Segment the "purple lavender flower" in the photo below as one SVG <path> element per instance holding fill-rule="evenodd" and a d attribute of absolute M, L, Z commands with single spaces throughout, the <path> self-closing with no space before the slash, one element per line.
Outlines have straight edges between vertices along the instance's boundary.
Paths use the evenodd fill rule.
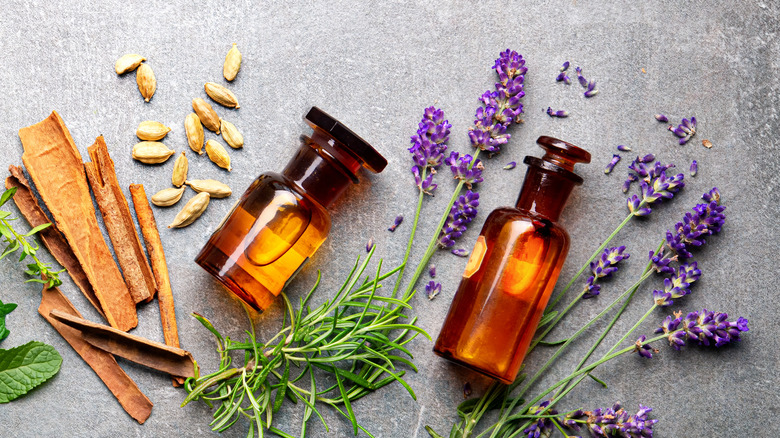
<path fill-rule="evenodd" d="M 696 160 L 693 160 L 690 167 L 690 173 L 692 177 L 696 176 L 696 175 L 698 171 L 698 164 Z"/>
<path fill-rule="evenodd" d="M 461 248 L 457 249 L 454 249 L 450 252 L 453 254 L 460 257 L 464 257 L 468 256 L 469 252 L 465 249 Z"/>
<path fill-rule="evenodd" d="M 560 69 L 561 72 L 564 72 L 569 69 L 570 63 L 569 61 L 565 61 Z"/>
<path fill-rule="evenodd" d="M 468 398 L 472 393 L 472 388 L 470 382 L 466 381 L 463 387 L 463 390 L 464 398 Z"/>
<path fill-rule="evenodd" d="M 587 88 L 588 84 L 588 82 L 582 74 L 582 68 L 578 66 L 575 69 L 577 76 L 578 81 L 582 87 Z"/>
<path fill-rule="evenodd" d="M 567 85 L 571 85 L 571 81 L 568 75 L 563 71 L 561 72 L 560 72 L 556 78 L 557 83 L 558 82 L 563 82 Z"/>
<path fill-rule="evenodd" d="M 649 261 L 650 259 L 652 269 L 661 274 L 674 274 L 674 268 L 668 265 L 673 261 L 677 261 L 677 256 L 669 257 L 665 257 L 662 253 L 657 254 L 653 251 L 649 251 Z"/>
<path fill-rule="evenodd" d="M 374 243 L 373 238 L 370 238 L 367 243 L 366 246 L 366 252 L 370 252 L 373 247 L 374 247 Z"/>
<path fill-rule="evenodd" d="M 625 145 L 618 145 L 617 147 L 618 151 L 625 152 L 631 151 L 631 149 L 629 146 Z"/>
<path fill-rule="evenodd" d="M 655 159 L 655 155 L 651 153 L 650 154 L 646 154 L 646 155 L 642 157 L 638 157 L 637 159 L 640 163 L 644 163 L 645 164 L 653 162 Z"/>
<path fill-rule="evenodd" d="M 679 144 L 683 145 L 689 141 L 696 133 L 696 117 L 692 117 L 688 119 L 683 118 L 681 124 L 677 128 L 672 131 L 679 139 Z"/>
<path fill-rule="evenodd" d="M 600 291 L 600 285 L 596 283 L 601 279 L 609 277 L 618 270 L 618 263 L 630 257 L 630 254 L 624 252 L 625 246 L 606 248 L 600 258 L 590 263 L 590 268 L 593 275 L 588 278 L 583 296 L 584 300 L 599 295 Z"/>
<path fill-rule="evenodd" d="M 483 106 L 477 109 L 475 116 L 474 126 L 470 128 L 469 136 L 472 144 L 475 148 L 492 153 L 499 153 L 501 145 L 507 143 L 511 136 L 506 133 L 507 128 L 513 121 L 519 123 L 523 108 L 520 100 L 525 94 L 523 89 L 524 75 L 527 70 L 524 59 L 516 52 L 508 49 L 500 54 L 493 67 L 499 76 L 499 81 L 495 85 L 496 91 L 487 91 L 479 98 Z"/>
<path fill-rule="evenodd" d="M 479 204 L 479 194 L 468 190 L 464 195 L 460 195 L 452 207 L 447 220 L 441 232 L 438 242 L 441 248 L 449 248 L 453 246 L 455 242 L 466 230 L 469 223 L 473 220 L 477 213 L 477 208 Z"/>
<path fill-rule="evenodd" d="M 584 412 L 588 417 L 586 421 L 587 428 L 593 436 L 600 438 L 624 437 L 627 438 L 651 438 L 653 433 L 652 427 L 659 420 L 653 419 L 649 419 L 648 415 L 653 409 L 640 405 L 639 410 L 635 415 L 631 415 L 621 407 L 620 403 L 615 403 L 612 408 L 603 410 L 597 409 L 591 412 L 586 411 Z"/>
<path fill-rule="evenodd" d="M 667 117 L 663 114 L 655 114 L 655 119 L 660 122 L 666 123 L 669 121 Z"/>
<path fill-rule="evenodd" d="M 444 159 L 444 164 L 449 165 L 455 179 L 463 181 L 467 188 L 471 189 L 473 184 L 479 183 L 483 181 L 482 172 L 484 169 L 481 160 L 478 159 L 472 163 L 473 157 L 468 154 L 461 154 L 457 152 L 452 152 L 448 157 Z"/>
<path fill-rule="evenodd" d="M 429 300 L 431 300 L 437 296 L 441 292 L 442 288 L 441 284 L 432 280 L 427 283 L 425 287 L 426 294 Z"/>
<path fill-rule="evenodd" d="M 599 92 L 596 88 L 595 90 L 596 83 L 592 80 L 588 82 L 586 91 L 584 93 L 584 97 L 589 98 L 595 96 Z"/>
<path fill-rule="evenodd" d="M 741 317 L 734 321 L 727 321 L 727 313 L 713 312 L 703 308 L 702 312 L 690 312 L 683 319 L 681 312 L 675 313 L 675 319 L 668 315 L 659 328 L 654 332 L 666 334 L 671 346 L 678 351 L 685 345 L 687 340 L 697 340 L 699 345 L 720 347 L 740 340 L 740 333 L 749 331 L 747 319 Z"/>
<path fill-rule="evenodd" d="M 667 170 L 673 168 L 674 164 L 664 165 L 657 162 L 651 167 L 640 162 L 638 157 L 629 167 L 629 175 L 628 184 L 624 184 L 625 191 L 630 186 L 630 182 L 634 180 L 639 180 L 641 192 L 641 199 L 636 195 L 629 197 L 627 203 L 630 212 L 636 216 L 644 216 L 650 214 L 651 211 L 650 206 L 665 199 L 672 199 L 677 192 L 684 187 L 684 175 L 680 174 L 673 176 L 667 176 Z"/>
<path fill-rule="evenodd" d="M 393 232 L 397 229 L 398 226 L 402 223 L 404 218 L 403 215 L 397 215 L 395 219 L 393 224 L 388 228 L 388 231 Z"/>
<path fill-rule="evenodd" d="M 640 356 L 648 359 L 652 359 L 652 354 L 658 352 L 658 350 L 645 343 L 646 339 L 646 335 L 641 335 L 637 340 L 635 344 L 635 350 Z"/>
<path fill-rule="evenodd" d="M 670 278 L 664 278 L 664 291 L 656 290 L 653 291 L 653 300 L 657 306 L 664 307 L 672 305 L 674 299 L 680 298 L 691 293 L 691 285 L 700 278 L 702 272 L 698 269 L 696 261 L 689 264 L 687 263 L 681 264 L 674 275 Z M 664 269 L 670 269 L 669 265 L 664 265 Z M 672 259 L 663 259 L 670 261 Z M 668 273 L 668 270 L 663 271 Z"/>
<path fill-rule="evenodd" d="M 517 163 L 514 161 L 508 163 L 502 168 L 505 170 L 511 170 L 515 168 Z"/>
<path fill-rule="evenodd" d="M 611 173 L 615 166 L 617 165 L 621 158 L 621 156 L 617 154 L 613 154 L 613 157 L 606 167 L 604 171 L 605 175 Z"/>
<path fill-rule="evenodd" d="M 436 274 L 436 268 L 434 264 L 430 264 L 429 267 L 429 274 L 431 278 L 435 278 Z"/>
<path fill-rule="evenodd" d="M 692 258 L 691 249 L 706 244 L 705 237 L 720 232 L 725 222 L 724 206 L 720 205 L 720 195 L 717 188 L 713 188 L 702 196 L 705 202 L 696 205 L 691 212 L 686 213 L 682 221 L 677 223 L 672 231 L 667 231 L 666 236 L 667 246 L 682 259 Z"/>
<path fill-rule="evenodd" d="M 550 107 L 548 107 L 546 111 L 547 115 L 551 117 L 565 118 L 568 117 L 569 113 L 567 111 L 563 110 L 559 110 L 555 111 Z"/>
<path fill-rule="evenodd" d="M 523 431 L 527 438 L 538 438 L 542 436 L 548 437 L 554 430 L 554 426 L 553 421 L 558 421 L 547 417 L 540 418 Z M 533 415 L 539 413 L 549 406 L 550 401 L 545 401 L 537 406 L 533 406 L 528 409 L 528 414 Z M 553 409 L 547 409 L 544 415 L 557 415 L 557 411 Z"/>
<path fill-rule="evenodd" d="M 451 125 L 444 118 L 443 111 L 434 107 L 429 107 L 424 110 L 424 115 L 418 126 L 417 133 L 411 137 L 412 146 L 408 149 L 411 154 L 414 165 L 412 169 L 416 184 L 420 190 L 431 195 L 438 185 L 432 183 L 432 176 L 436 173 L 436 169 L 442 164 L 447 146 Z M 422 178 L 423 173 L 427 173 L 425 179 Z"/>

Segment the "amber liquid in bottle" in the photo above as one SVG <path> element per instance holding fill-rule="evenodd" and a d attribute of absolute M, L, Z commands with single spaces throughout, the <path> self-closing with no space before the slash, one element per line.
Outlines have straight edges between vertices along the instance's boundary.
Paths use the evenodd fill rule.
<path fill-rule="evenodd" d="M 289 281 L 326 239 L 331 225 L 330 215 L 326 208 L 338 199 L 351 183 L 357 183 L 356 173 L 361 165 L 376 164 L 380 172 L 384 165 L 380 162 L 385 159 L 374 150 L 361 149 L 363 140 L 321 111 L 312 109 L 306 119 L 315 130 L 311 137 L 302 136 L 302 144 L 297 153 L 281 174 L 271 173 L 262 174 L 253 182 L 213 234 L 196 259 L 197 263 L 214 276 L 236 295 L 257 310 L 265 310 Z M 376 161 L 366 163 L 363 158 Z M 377 163 L 376 156 L 382 158 Z"/>
<path fill-rule="evenodd" d="M 529 167 L 520 195 L 515 208 L 507 207 L 496 209 L 487 218 L 470 258 L 434 348 L 436 354 L 503 382 L 510 383 L 515 379 L 556 282 L 569 248 L 569 237 L 565 230 L 556 223 L 572 189 L 583 180 L 571 171 L 575 162 L 590 162 L 590 156 L 587 152 L 571 144 L 547 137 L 540 137 L 538 142 L 547 152 L 544 158 L 526 157 L 525 162 Z"/>

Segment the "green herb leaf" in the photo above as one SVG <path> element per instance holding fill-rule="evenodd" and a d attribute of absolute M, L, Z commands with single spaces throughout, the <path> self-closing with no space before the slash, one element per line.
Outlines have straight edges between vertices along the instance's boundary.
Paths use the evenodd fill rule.
<path fill-rule="evenodd" d="M 18 188 L 14 187 L 13 188 L 7 189 L 0 197 L 0 206 L 4 205 L 16 192 Z"/>
<path fill-rule="evenodd" d="M 23 235 L 26 237 L 32 236 L 40 231 L 49 227 L 53 224 L 49 223 L 46 223 L 35 227 L 25 234 Z"/>
<path fill-rule="evenodd" d="M 5 316 L 14 310 L 18 304 L 10 303 L 4 304 L 0 299 L 0 341 L 4 340 L 8 336 L 10 332 L 6 327 L 5 320 Z"/>
<path fill-rule="evenodd" d="M 6 350 L 0 349 L 0 403 L 6 403 L 20 397 L 58 373 L 62 362 L 62 358 L 54 347 L 37 341 L 32 341 L 26 344 Z"/>

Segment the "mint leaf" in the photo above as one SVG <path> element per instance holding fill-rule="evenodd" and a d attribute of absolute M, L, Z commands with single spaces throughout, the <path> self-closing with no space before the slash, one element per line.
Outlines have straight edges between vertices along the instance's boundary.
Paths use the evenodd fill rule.
<path fill-rule="evenodd" d="M 17 307 L 17 304 L 12 303 L 4 304 L 0 299 L 0 341 L 4 340 L 8 336 L 10 332 L 5 325 L 5 316 L 7 315 Z"/>
<path fill-rule="evenodd" d="M 6 350 L 0 349 L 0 403 L 6 403 L 24 395 L 59 372 L 62 361 L 61 357 L 54 347 L 37 341 L 32 341 L 26 344 Z"/>

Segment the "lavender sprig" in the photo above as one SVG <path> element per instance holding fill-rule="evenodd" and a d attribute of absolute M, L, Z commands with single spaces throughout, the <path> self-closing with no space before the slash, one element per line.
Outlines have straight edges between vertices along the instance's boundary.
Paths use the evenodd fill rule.
<path fill-rule="evenodd" d="M 451 125 L 445 120 L 443 111 L 434 107 L 429 107 L 424 110 L 424 115 L 419 124 L 416 134 L 411 137 L 412 146 L 408 149 L 411 154 L 414 163 L 412 170 L 416 184 L 421 191 L 430 195 L 437 187 L 432 181 L 434 175 L 444 159 L 444 154 L 447 149 L 446 141 L 448 142 Z"/>
<path fill-rule="evenodd" d="M 609 277 L 618 270 L 618 265 L 621 261 L 629 258 L 630 254 L 624 252 L 625 246 L 611 248 L 605 249 L 600 258 L 590 263 L 590 268 L 593 275 L 588 278 L 586 282 L 585 292 L 582 298 L 587 299 L 599 295 L 601 285 L 597 284 L 600 279 Z"/>
<path fill-rule="evenodd" d="M 543 436 L 548 437 L 553 431 L 554 426 L 553 421 L 558 421 L 547 417 L 542 417 L 537 420 L 528 427 L 523 430 L 523 432 L 527 438 L 538 438 Z M 528 409 L 530 415 L 533 415 L 539 412 L 545 412 L 545 415 L 553 416 L 559 414 L 556 410 L 549 408 L 550 400 L 543 402 L 537 406 L 534 406 Z"/>
<path fill-rule="evenodd" d="M 523 108 L 520 100 L 525 94 L 523 89 L 524 75 L 527 70 L 524 59 L 516 52 L 508 49 L 500 54 L 493 67 L 499 75 L 499 81 L 495 85 L 496 91 L 487 91 L 479 98 L 483 106 L 477 109 L 475 116 L 474 126 L 470 128 L 469 137 L 472 144 L 475 148 L 492 153 L 498 153 L 502 145 L 507 143 L 512 135 L 506 133 L 507 128 L 512 122 L 519 123 Z"/>
<path fill-rule="evenodd" d="M 675 224 L 673 231 L 667 231 L 666 236 L 667 245 L 671 251 L 682 259 L 692 258 L 691 250 L 706 244 L 705 237 L 720 232 L 725 222 L 725 206 L 720 205 L 720 195 L 719 190 L 715 187 L 701 196 L 705 203 L 696 204 L 692 212 L 686 213 L 682 221 Z"/>
<path fill-rule="evenodd" d="M 659 328 L 654 331 L 658 334 L 663 333 L 667 335 L 670 344 L 674 349 L 679 350 L 684 346 L 688 340 L 695 340 L 700 345 L 720 347 L 740 340 L 740 333 L 749 331 L 747 318 L 740 317 L 735 321 L 727 321 L 728 313 L 713 312 L 703 308 L 702 312 L 690 312 L 682 319 L 682 312 L 675 313 L 675 319 L 668 315 Z"/>
<path fill-rule="evenodd" d="M 441 231 L 438 243 L 441 248 L 449 248 L 453 246 L 455 242 L 466 230 L 469 223 L 473 220 L 477 213 L 477 208 L 479 204 L 479 194 L 470 190 L 463 195 L 460 195 L 451 209 L 450 213 L 444 226 Z"/>
<path fill-rule="evenodd" d="M 684 187 L 684 175 L 668 176 L 667 170 L 673 168 L 674 164 L 664 165 L 656 162 L 654 167 L 645 166 L 638 157 L 629 168 L 629 179 L 626 181 L 629 183 L 635 179 L 640 180 L 641 198 L 637 195 L 630 196 L 627 200 L 627 205 L 630 212 L 635 216 L 645 216 L 650 214 L 652 210 L 650 206 L 664 200 L 672 199 L 677 192 Z"/>
<path fill-rule="evenodd" d="M 480 159 L 474 160 L 472 156 L 468 154 L 462 154 L 452 151 L 448 157 L 444 159 L 444 163 L 450 167 L 454 178 L 462 181 L 470 191 L 472 189 L 472 185 L 483 181 L 482 174 L 484 167 Z"/>
<path fill-rule="evenodd" d="M 635 414 L 631 415 L 621 407 L 620 403 L 615 403 L 612 408 L 604 409 L 597 409 L 591 412 L 583 412 L 582 416 L 587 415 L 585 423 L 589 432 L 594 436 L 600 438 L 624 437 L 627 438 L 651 438 L 653 434 L 652 428 L 658 420 L 649 418 L 648 415 L 653 409 L 640 405 L 639 411 Z"/>

